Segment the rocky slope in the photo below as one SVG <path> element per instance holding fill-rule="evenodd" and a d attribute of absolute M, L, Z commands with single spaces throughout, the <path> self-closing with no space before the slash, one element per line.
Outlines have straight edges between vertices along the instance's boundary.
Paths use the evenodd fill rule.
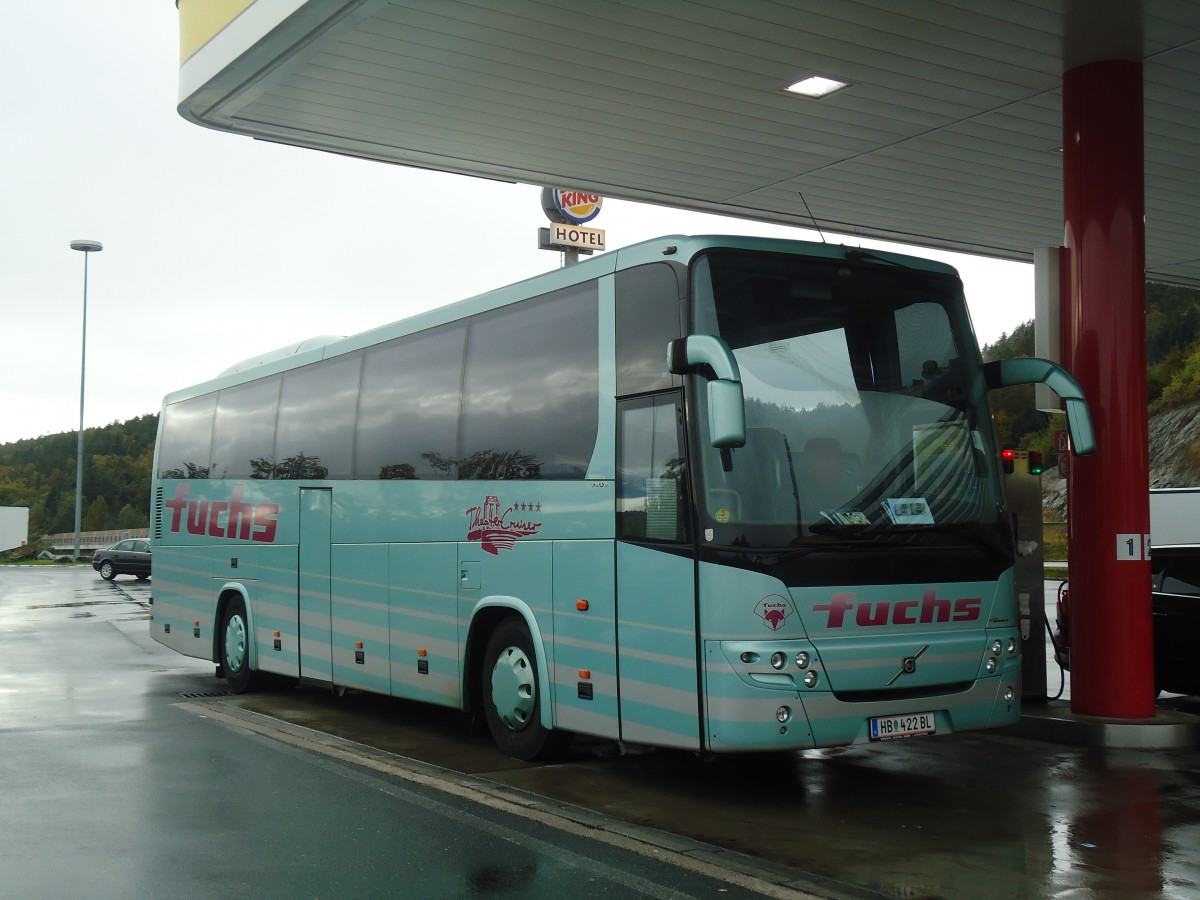
<path fill-rule="evenodd" d="M 1151 488 L 1192 487 L 1200 486 L 1200 404 L 1193 404 L 1165 411 L 1150 418 L 1148 425 L 1150 456 L 1150 484 Z M 1050 468 L 1042 477 L 1044 522 L 1066 522 L 1066 481 L 1056 468 Z"/>

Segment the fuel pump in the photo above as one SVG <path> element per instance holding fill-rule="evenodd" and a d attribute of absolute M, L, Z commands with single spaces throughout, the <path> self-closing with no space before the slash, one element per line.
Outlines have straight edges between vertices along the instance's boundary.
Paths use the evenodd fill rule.
<path fill-rule="evenodd" d="M 1002 463 L 1005 485 L 1017 546 L 1017 555 L 1014 573 L 1018 604 L 1022 645 L 1022 701 L 1044 702 L 1047 698 L 1044 590 L 1044 559 L 1041 476 L 1043 469 L 1043 456 L 1039 451 L 1002 450 Z"/>

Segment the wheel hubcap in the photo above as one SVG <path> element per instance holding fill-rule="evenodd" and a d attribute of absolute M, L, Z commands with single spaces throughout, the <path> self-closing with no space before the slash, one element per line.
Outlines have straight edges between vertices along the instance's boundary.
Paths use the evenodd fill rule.
<path fill-rule="evenodd" d="M 235 615 L 228 621 L 225 634 L 225 654 L 228 667 L 233 671 L 240 671 L 246 659 L 247 635 L 244 620 L 239 616 Z"/>
<path fill-rule="evenodd" d="M 501 720 L 513 731 L 519 731 L 529 723 L 536 702 L 536 686 L 535 669 L 528 658 L 520 648 L 511 645 L 501 653 L 493 670 L 491 678 L 493 704 Z"/>

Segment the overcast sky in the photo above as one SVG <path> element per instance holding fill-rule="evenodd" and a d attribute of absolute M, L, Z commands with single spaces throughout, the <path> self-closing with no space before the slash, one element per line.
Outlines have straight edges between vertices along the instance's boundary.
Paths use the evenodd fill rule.
<path fill-rule="evenodd" d="M 84 255 L 68 248 L 72 239 L 96 239 L 105 245 L 89 262 L 85 425 L 90 428 L 158 411 L 163 394 L 211 377 L 243 359 L 317 335 L 352 334 L 555 268 L 560 256 L 536 249 L 536 230 L 545 224 L 538 188 L 421 171 L 259 142 L 187 124 L 176 112 L 178 63 L 177 14 L 172 0 L 41 0 L 9 6 L 0 38 L 5 127 L 0 153 L 0 443 L 73 430 L 78 426 Z M 963 275 L 978 338 L 987 344 L 1033 316 L 1032 266 L 931 251 L 914 251 L 951 262 Z M 604 228 L 610 249 L 670 233 L 740 233 L 815 239 L 814 232 L 608 200 L 594 226 Z"/>

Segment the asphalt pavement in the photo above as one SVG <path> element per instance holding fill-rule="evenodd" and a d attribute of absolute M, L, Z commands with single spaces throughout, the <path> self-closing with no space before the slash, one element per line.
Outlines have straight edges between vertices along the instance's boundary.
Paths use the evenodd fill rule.
<path fill-rule="evenodd" d="M 402 762 L 394 767 L 365 765 L 363 756 L 314 751 L 311 741 L 291 742 L 195 706 L 219 690 L 210 665 L 181 657 L 149 640 L 146 620 L 149 586 L 124 577 L 108 584 L 84 568 L 0 566 L 0 898 L 424 897 L 747 897 L 800 895 L 700 860 L 673 864 L 651 843 L 629 839 L 597 841 L 588 827 L 565 828 L 556 816 L 527 814 L 516 804 L 482 803 L 468 791 L 445 789 L 435 771 L 422 780 L 408 776 Z"/>
<path fill-rule="evenodd" d="M 0 897 L 610 897 L 1035 898 L 1200 898 L 1200 752 L 1192 748 L 1148 751 L 1049 743 L 1006 732 L 953 735 L 815 752 L 717 759 L 582 740 L 557 764 L 524 764 L 503 757 L 453 710 L 304 687 L 230 698 L 208 664 L 180 657 L 148 639 L 146 621 L 148 585 L 124 578 L 106 584 L 87 568 L 0 568 Z M 1172 708 L 1195 712 L 1196 698 L 1170 698 Z"/>

